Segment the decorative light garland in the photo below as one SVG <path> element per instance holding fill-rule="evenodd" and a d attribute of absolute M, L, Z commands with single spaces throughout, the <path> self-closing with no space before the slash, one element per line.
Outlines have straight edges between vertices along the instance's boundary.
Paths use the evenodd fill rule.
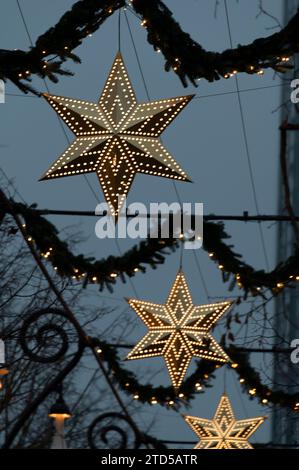
<path fill-rule="evenodd" d="M 221 78 L 229 79 L 239 73 L 264 75 L 264 69 L 271 68 L 276 71 L 284 73 L 293 67 L 289 64 L 290 57 L 299 51 L 299 12 L 297 12 L 285 28 L 269 37 L 257 39 L 251 44 L 244 46 L 239 46 L 235 49 L 227 50 L 222 53 L 207 51 L 199 44 L 191 38 L 189 34 L 183 31 L 180 26 L 173 17 L 171 10 L 160 0 L 153 0 L 149 2 L 145 0 L 133 0 L 132 5 L 136 13 L 142 17 L 141 24 L 148 31 L 148 41 L 157 52 L 162 52 L 166 60 L 165 71 L 173 70 L 179 77 L 182 83 L 186 88 L 188 79 L 196 86 L 196 81 L 202 78 L 212 82 Z"/>
<path fill-rule="evenodd" d="M 179 392 L 171 387 L 155 386 L 148 384 L 141 384 L 134 373 L 125 369 L 122 365 L 117 351 L 117 347 L 100 340 L 93 338 L 94 344 L 102 358 L 109 366 L 109 368 L 112 372 L 114 380 L 123 391 L 128 394 L 135 400 L 152 405 L 158 404 L 164 406 L 177 410 L 195 397 L 197 393 L 202 393 L 207 388 L 213 387 L 210 382 L 214 377 L 216 370 L 220 368 L 223 364 L 209 362 L 202 360 L 196 361 L 196 370 L 186 379 L 182 383 Z M 299 393 L 293 394 L 285 393 L 284 391 L 274 390 L 262 383 L 259 374 L 250 364 L 248 354 L 231 345 L 224 349 L 233 362 L 229 365 L 239 376 L 240 383 L 251 399 L 258 399 L 262 406 L 276 405 L 288 408 L 299 412 Z"/>
<path fill-rule="evenodd" d="M 168 387 L 160 386 L 155 387 L 150 384 L 140 384 L 135 374 L 122 366 L 116 347 L 96 338 L 93 338 L 96 350 L 101 357 L 103 361 L 107 362 L 109 369 L 112 373 L 113 380 L 116 382 L 122 391 L 130 395 L 134 400 L 153 405 L 160 404 L 158 405 L 169 407 L 177 410 L 182 405 L 194 398 L 197 393 L 201 393 L 204 387 L 210 387 L 209 381 L 216 369 L 220 367 L 220 364 L 204 361 L 196 361 L 197 366 L 195 372 L 182 382 L 179 393 L 171 386 Z"/>
<path fill-rule="evenodd" d="M 27 83 L 31 81 L 31 76 L 35 74 L 42 78 L 48 77 L 52 82 L 57 83 L 58 79 L 57 75 L 73 75 L 73 73 L 63 69 L 62 65 L 68 58 L 80 64 L 81 60 L 72 51 L 80 45 L 85 38 L 90 36 L 117 10 L 126 5 L 125 0 L 103 0 L 100 2 L 97 0 L 79 0 L 74 4 L 70 10 L 64 13 L 56 25 L 52 27 L 37 39 L 35 44 L 29 51 L 17 50 L 0 50 L 0 78 L 6 80 L 10 80 L 22 91 L 26 93 L 30 92 L 39 94 Z"/>
<path fill-rule="evenodd" d="M 84 288 L 88 283 L 100 285 L 101 289 L 105 287 L 111 290 L 116 281 L 120 279 L 125 283 L 125 276 L 133 277 L 139 272 L 145 272 L 145 265 L 149 265 L 154 269 L 165 261 L 165 256 L 176 250 L 181 240 L 170 238 L 159 239 L 151 238 L 141 242 L 119 258 L 112 256 L 102 260 L 94 260 L 83 255 L 74 255 L 70 250 L 66 242 L 60 240 L 56 227 L 41 215 L 34 205 L 29 207 L 23 204 L 10 201 L 14 211 L 23 217 L 28 241 L 35 243 L 36 247 L 44 258 L 50 262 L 59 275 L 82 281 Z M 223 282 L 230 282 L 230 290 L 237 284 L 245 293 L 245 297 L 249 294 L 256 296 L 263 295 L 263 288 L 270 289 L 274 295 L 278 295 L 287 287 L 292 286 L 299 281 L 299 251 L 297 250 L 288 259 L 281 263 L 272 271 L 267 273 L 263 270 L 256 270 L 242 260 L 241 256 L 233 251 L 232 246 L 223 241 L 230 239 L 222 223 L 203 222 L 204 235 L 203 240 L 203 248 L 209 255 L 210 259 L 216 262 L 222 274 Z M 0 218 L 11 211 L 0 201 Z"/>
<path fill-rule="evenodd" d="M 83 287 L 86 287 L 88 283 L 93 284 L 98 284 L 101 290 L 106 287 L 111 292 L 114 285 L 119 278 L 126 283 L 126 276 L 131 277 L 135 276 L 137 272 L 146 272 L 145 265 L 149 265 L 155 270 L 159 264 L 164 264 L 165 256 L 176 249 L 178 245 L 178 241 L 174 239 L 148 239 L 135 246 L 119 257 L 111 256 L 105 259 L 99 260 L 84 257 L 84 255 L 74 255 L 70 250 L 67 243 L 61 240 L 58 235 L 58 231 L 54 225 L 46 219 L 40 215 L 38 210 L 33 206 L 29 207 L 21 203 L 16 203 L 12 200 L 10 208 L 6 207 L 1 201 L 0 195 L 0 220 L 2 215 L 10 213 L 11 209 L 23 218 L 24 222 L 23 226 L 27 235 L 27 239 L 30 243 L 34 243 L 41 256 L 51 263 L 55 271 L 62 277 L 66 276 L 83 283 Z"/>
<path fill-rule="evenodd" d="M 136 13 L 142 17 L 141 24 L 148 32 L 148 40 L 153 46 L 157 52 L 162 52 L 166 60 L 165 71 L 173 70 L 180 78 L 185 87 L 188 79 L 195 85 L 197 80 L 204 78 L 211 82 L 223 78 L 227 79 L 239 73 L 255 74 L 262 75 L 265 69 L 270 68 L 279 72 L 285 72 L 292 68 L 288 61 L 299 50 L 299 12 L 295 14 L 287 26 L 279 32 L 265 38 L 256 39 L 252 44 L 225 51 L 221 53 L 206 51 L 187 34 L 174 19 L 172 13 L 161 0 L 133 0 L 132 5 Z M 96 0 L 79 0 L 61 18 L 56 25 L 38 38 L 35 44 L 29 51 L 17 50 L 0 50 L 0 79 L 11 80 L 22 92 L 39 94 L 29 84 L 32 75 L 36 74 L 42 78 L 48 77 L 55 84 L 58 80 L 58 75 L 74 75 L 68 71 L 61 68 L 62 64 L 69 58 L 79 63 L 80 59 L 72 51 L 80 45 L 85 38 L 90 36 L 118 9 L 126 6 L 126 0 L 104 0 L 100 3 Z M 57 56 L 61 60 L 55 60 Z"/>

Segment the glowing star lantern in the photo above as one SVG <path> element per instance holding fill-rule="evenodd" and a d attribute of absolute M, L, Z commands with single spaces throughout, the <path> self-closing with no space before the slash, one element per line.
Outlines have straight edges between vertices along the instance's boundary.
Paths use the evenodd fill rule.
<path fill-rule="evenodd" d="M 201 440 L 195 447 L 195 449 L 238 449 L 240 450 L 253 448 L 248 441 L 249 438 L 265 420 L 265 417 L 259 417 L 236 421 L 229 398 L 225 395 L 223 395 L 220 401 L 217 409 L 214 418 L 211 420 L 189 416 L 184 417 L 187 423 Z"/>
<path fill-rule="evenodd" d="M 216 322 L 232 305 L 231 301 L 222 302 L 198 306 L 194 306 L 184 274 L 180 271 L 177 275 L 175 281 L 165 305 L 156 304 L 128 298 L 128 302 L 150 330 L 128 355 L 127 359 L 139 359 L 160 356 L 164 357 L 174 388 L 179 389 L 193 356 L 222 363 L 228 362 L 229 358 L 209 332 L 212 327 Z"/>
<path fill-rule="evenodd" d="M 99 101 L 95 103 L 45 94 L 43 95 L 76 136 L 75 140 L 42 177 L 41 180 L 96 172 L 112 215 L 117 219 L 121 207 L 129 191 L 136 173 L 142 173 L 186 181 L 190 181 L 187 175 L 174 160 L 164 147 L 159 139 L 160 135 L 190 101 L 194 95 L 174 98 L 138 104 L 120 52 L 116 57 Z"/>

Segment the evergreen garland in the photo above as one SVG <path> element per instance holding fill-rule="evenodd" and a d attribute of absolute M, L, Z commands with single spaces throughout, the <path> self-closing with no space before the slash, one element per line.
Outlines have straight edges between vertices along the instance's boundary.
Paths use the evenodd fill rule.
<path fill-rule="evenodd" d="M 299 50 L 299 12 L 297 12 L 285 28 L 269 37 L 257 39 L 251 44 L 227 50 L 222 53 L 207 51 L 199 44 L 192 39 L 188 33 L 184 32 L 174 18 L 172 13 L 161 0 L 133 0 L 132 5 L 136 13 L 141 16 L 143 26 L 147 28 L 149 42 L 155 49 L 162 52 L 166 60 L 165 67 L 166 71 L 173 70 L 180 78 L 185 87 L 188 79 L 196 86 L 196 80 L 203 78 L 211 82 L 218 80 L 222 77 L 227 78 L 241 72 L 251 74 L 262 73 L 263 69 L 270 68 L 279 72 L 285 72 L 291 68 L 287 61 Z M 46 77 L 57 83 L 59 75 L 72 75 L 72 73 L 62 68 L 62 63 L 70 58 L 76 62 L 80 62 L 79 57 L 72 51 L 82 43 L 85 38 L 94 32 L 118 9 L 126 6 L 126 0 L 79 0 L 61 18 L 56 25 L 52 27 L 37 39 L 36 43 L 29 51 L 19 50 L 0 50 L 0 78 L 4 80 L 10 80 L 21 90 L 26 93 L 31 92 L 38 94 L 29 84 L 31 76 L 35 74 L 42 78 Z"/>
<path fill-rule="evenodd" d="M 113 286 L 118 278 L 125 282 L 125 276 L 132 277 L 138 272 L 146 272 L 145 264 L 155 269 L 164 262 L 166 256 L 177 249 L 181 241 L 176 238 L 159 239 L 149 238 L 141 242 L 129 250 L 121 257 L 110 256 L 106 259 L 96 260 L 92 258 L 87 258 L 82 254 L 76 255 L 72 253 L 67 243 L 59 238 L 58 229 L 42 215 L 35 205 L 29 207 L 24 204 L 11 201 L 10 209 L 0 202 L 0 219 L 12 210 L 19 214 L 24 219 L 27 238 L 35 245 L 41 255 L 50 262 L 60 276 L 66 276 L 82 281 L 84 288 L 88 283 L 99 284 L 101 290 L 106 287 L 111 291 Z M 229 289 L 232 290 L 236 284 L 244 291 L 245 299 L 248 294 L 256 296 L 263 295 L 263 289 L 269 289 L 275 295 L 279 294 L 286 287 L 293 287 L 295 283 L 299 281 L 299 250 L 294 245 L 294 253 L 286 261 L 279 263 L 270 273 L 263 270 L 256 270 L 251 266 L 243 261 L 241 255 L 235 252 L 232 245 L 226 242 L 230 237 L 226 232 L 223 223 L 203 222 L 203 248 L 221 271 L 224 282 L 230 282 Z"/>
<path fill-rule="evenodd" d="M 224 365 L 202 360 L 196 361 L 196 370 L 186 379 L 183 382 L 178 393 L 171 386 L 167 387 L 159 386 L 155 387 L 150 384 L 140 384 L 136 376 L 133 372 L 126 370 L 123 366 L 118 354 L 116 347 L 98 339 L 94 339 L 94 344 L 102 358 L 108 364 L 109 368 L 113 375 L 113 379 L 124 392 L 129 394 L 142 403 L 157 404 L 170 407 L 177 410 L 194 398 L 197 393 L 203 393 L 204 389 L 213 386 L 208 382 L 215 377 L 216 370 Z M 231 360 L 231 367 L 238 375 L 242 386 L 249 395 L 251 399 L 257 398 L 262 405 L 276 405 L 289 408 L 295 411 L 299 411 L 299 393 L 287 393 L 281 390 L 274 390 L 262 383 L 259 373 L 250 364 L 248 353 L 245 353 L 240 349 L 231 345 L 224 348 Z"/>

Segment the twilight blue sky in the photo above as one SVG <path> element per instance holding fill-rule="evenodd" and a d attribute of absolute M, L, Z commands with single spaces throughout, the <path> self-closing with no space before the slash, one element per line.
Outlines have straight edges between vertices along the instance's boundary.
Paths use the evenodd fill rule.
<path fill-rule="evenodd" d="M 182 201 L 204 202 L 204 213 L 239 214 L 246 210 L 252 214 L 256 213 L 234 79 L 211 84 L 201 80 L 197 89 L 190 86 L 185 90 L 174 74 L 164 72 L 163 58 L 147 43 L 145 31 L 131 13 L 127 12 L 140 58 L 144 75 L 152 99 L 196 93 L 196 97 L 164 133 L 163 142 L 176 159 L 193 178 L 194 184 L 176 183 Z M 39 182 L 39 178 L 49 166 L 67 147 L 67 142 L 54 112 L 43 99 L 23 95 L 10 82 L 6 88 L 6 104 L 0 106 L 1 126 L 0 134 L 1 152 L 1 166 L 28 203 L 36 202 L 42 208 L 78 210 L 91 210 L 104 199 L 95 175 L 87 176 L 98 197 L 97 201 L 82 176 Z M 262 90 L 241 92 L 251 161 L 260 213 L 272 214 L 277 212 L 278 150 L 278 128 L 280 116 L 275 110 L 280 104 L 280 87 L 271 87 L 281 82 L 270 70 L 263 76 L 239 76 L 240 90 L 271 86 Z M 91 38 L 87 38 L 76 52 L 82 60 L 81 66 L 70 61 L 64 65 L 75 73 L 74 77 L 62 77 L 57 84 L 47 83 L 53 94 L 94 101 L 98 99 L 117 50 L 117 15 L 113 15 Z M 229 34 L 222 0 L 214 17 L 214 0 L 167 0 L 166 4 L 170 6 L 182 27 L 207 49 L 220 51 L 229 47 Z M 229 12 L 234 45 L 247 43 L 258 37 L 271 34 L 274 23 L 270 17 L 258 16 L 258 2 L 251 0 L 228 0 Z M 200 265 L 208 290 L 209 298 L 228 297 L 227 285 L 223 284 L 218 270 L 204 252 L 195 253 L 184 250 L 184 268 L 195 303 L 209 302 L 198 272 L 195 257 Z M 179 253 L 167 257 L 165 264 L 156 271 L 148 270 L 146 274 L 138 274 L 132 281 L 140 298 L 161 303 L 165 300 L 179 265 Z M 61 14 L 75 2 L 71 1 L 20 0 L 33 41 L 60 18 Z M 15 0 L 2 0 L 0 23 L 1 48 L 8 49 L 18 48 L 26 49 L 30 46 Z M 244 254 L 245 259 L 257 268 L 266 268 L 257 224 L 229 223 L 227 229 L 237 250 Z M 53 221 L 61 228 L 72 224 L 84 234 L 85 241 L 76 249 L 99 258 L 119 252 L 114 240 L 99 241 L 94 234 L 95 219 L 52 217 Z M 177 201 L 172 181 L 137 174 L 127 202 Z M 155 413 L 156 421 L 152 432 L 161 438 L 189 440 L 195 438 L 179 416 L 162 408 L 145 406 L 142 412 L 144 422 L 149 422 Z M 121 49 L 139 100 L 146 101 L 146 94 L 126 24 L 122 14 Z M 223 371 L 218 371 L 213 387 L 196 399 L 187 413 L 210 418 L 213 414 L 222 391 Z M 228 390 L 232 397 L 238 418 L 269 413 L 255 402 L 248 402 L 230 371 L 228 375 Z M 113 315 L 119 315 L 126 307 L 121 297 L 135 296 L 131 284 L 117 284 L 113 294 L 104 291 L 103 303 L 117 308 Z M 275 263 L 275 226 L 264 225 L 263 229 L 271 268 Z M 275 16 L 281 19 L 283 2 L 279 0 L 264 0 L 265 7 Z M 139 339 L 146 330 L 136 316 L 136 326 L 129 341 Z M 269 422 L 253 437 L 259 442 L 268 440 Z M 157 383 L 169 383 L 165 370 L 153 379 Z M 148 363 L 151 371 L 160 370 L 162 362 L 156 359 Z M 43 82 L 35 77 L 32 85 L 41 91 L 46 91 Z M 131 241 L 121 240 L 119 246 L 122 252 L 132 245 Z M 141 372 L 144 367 L 139 363 L 134 369 Z M 92 298 L 94 288 L 90 286 L 89 291 Z M 221 329 L 214 334 L 221 336 Z"/>

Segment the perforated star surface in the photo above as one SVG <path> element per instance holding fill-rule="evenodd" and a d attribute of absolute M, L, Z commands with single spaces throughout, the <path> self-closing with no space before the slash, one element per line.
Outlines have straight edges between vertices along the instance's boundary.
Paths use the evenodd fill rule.
<path fill-rule="evenodd" d="M 96 172 L 112 215 L 117 219 L 120 210 L 129 191 L 136 173 L 142 173 L 185 181 L 191 181 L 187 175 L 175 161 L 162 144 L 159 138 L 163 130 L 167 127 L 190 101 L 194 95 L 173 98 L 138 104 L 121 55 L 119 52 L 116 57 L 101 96 L 98 103 L 44 94 L 45 98 L 76 136 L 75 140 L 42 177 L 41 180 Z"/>
<path fill-rule="evenodd" d="M 252 445 L 248 441 L 249 438 L 265 420 L 265 417 L 259 417 L 236 421 L 228 395 L 223 395 L 218 405 L 214 418 L 211 420 L 189 416 L 184 416 L 185 420 L 200 439 L 200 441 L 194 448 L 199 449 L 253 449 Z"/>
<path fill-rule="evenodd" d="M 164 356 L 166 363 L 174 388 L 178 389 L 183 381 L 185 374 L 193 356 L 222 363 L 228 362 L 229 358 L 209 332 L 218 319 L 230 308 L 233 302 L 228 301 L 198 306 L 194 306 L 184 274 L 180 271 L 177 275 L 165 305 L 156 304 L 132 299 L 128 299 L 129 304 L 150 330 L 128 355 L 126 359 L 139 359 L 158 356 Z"/>

